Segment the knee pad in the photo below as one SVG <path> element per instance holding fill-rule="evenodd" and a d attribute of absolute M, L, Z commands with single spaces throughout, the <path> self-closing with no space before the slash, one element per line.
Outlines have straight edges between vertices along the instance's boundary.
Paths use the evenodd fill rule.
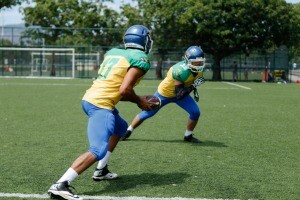
<path fill-rule="evenodd" d="M 89 151 L 90 152 L 96 157 L 97 161 L 98 161 L 105 157 L 106 154 L 108 149 L 108 144 L 107 142 L 104 142 L 100 143 L 100 145 L 96 147 L 97 146 L 90 146 Z"/>
<path fill-rule="evenodd" d="M 126 121 L 120 117 L 118 117 L 117 116 L 114 130 L 114 134 L 115 134 L 121 137 L 125 135 L 126 131 L 127 131 L 128 125 Z"/>
<path fill-rule="evenodd" d="M 198 110 L 194 110 L 192 111 L 194 112 L 190 113 L 190 117 L 188 117 L 192 120 L 198 120 L 200 116 L 201 113 L 199 109 Z"/>
<path fill-rule="evenodd" d="M 138 116 L 141 122 L 142 121 L 147 120 L 147 119 L 152 117 L 157 113 L 159 109 L 155 110 L 147 111 L 141 111 L 138 115 Z"/>

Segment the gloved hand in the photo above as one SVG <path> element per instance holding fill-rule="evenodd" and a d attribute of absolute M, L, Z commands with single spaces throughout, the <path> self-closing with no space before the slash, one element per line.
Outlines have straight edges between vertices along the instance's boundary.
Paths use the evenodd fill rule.
<path fill-rule="evenodd" d="M 199 95 L 197 89 L 196 88 L 193 90 L 194 94 L 194 99 L 197 103 L 199 100 Z"/>
<path fill-rule="evenodd" d="M 197 78 L 196 81 L 195 79 L 192 85 L 196 88 L 198 86 L 204 83 L 205 81 L 204 77 L 199 77 L 201 78 Z"/>

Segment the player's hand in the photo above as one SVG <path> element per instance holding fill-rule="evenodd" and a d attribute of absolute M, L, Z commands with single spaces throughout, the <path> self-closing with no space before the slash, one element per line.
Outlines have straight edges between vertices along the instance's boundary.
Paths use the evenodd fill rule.
<path fill-rule="evenodd" d="M 205 81 L 204 77 L 199 77 L 201 78 L 197 78 L 196 81 L 195 79 L 192 85 L 196 88 L 198 86 L 204 83 Z"/>
<path fill-rule="evenodd" d="M 143 110 L 148 111 L 152 110 L 152 107 L 154 103 L 148 101 L 146 97 L 148 96 L 139 96 L 140 101 L 137 103 L 138 107 Z"/>
<path fill-rule="evenodd" d="M 194 94 L 194 99 L 197 103 L 199 100 L 199 95 L 197 89 L 196 88 L 193 90 Z"/>

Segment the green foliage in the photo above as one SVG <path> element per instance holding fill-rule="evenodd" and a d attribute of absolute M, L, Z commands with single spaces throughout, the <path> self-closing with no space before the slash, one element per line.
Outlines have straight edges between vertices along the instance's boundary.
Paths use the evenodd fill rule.
<path fill-rule="evenodd" d="M 143 123 L 132 135 L 130 140 L 119 143 L 110 160 L 110 170 L 119 174 L 121 178 L 111 181 L 93 182 L 91 178 L 95 165 L 82 174 L 72 183 L 78 194 L 104 196 L 120 196 L 175 197 L 221 199 L 262 199 L 266 200 L 283 199 L 299 199 L 300 157 L 299 134 L 300 126 L 298 118 L 300 112 L 299 101 L 299 84 L 238 83 L 252 90 L 247 90 L 222 82 L 207 82 L 199 88 L 202 115 L 194 134 L 204 142 L 198 145 L 182 142 L 186 123 L 187 113 L 174 104 L 170 104 L 162 109 L 157 115 Z M 76 157 L 87 150 L 86 128 L 87 118 L 81 108 L 81 99 L 86 89 L 90 87 L 92 80 L 88 79 L 61 80 L 49 79 L 2 79 L 0 81 L 0 104 L 1 108 L 0 127 L 0 158 L 0 185 L 2 193 L 45 194 L 52 183 L 58 180 Z M 117 107 L 123 117 L 130 123 L 139 110 L 136 105 L 122 101 Z M 153 94 L 159 82 L 142 80 L 141 84 L 136 89 L 137 94 Z"/>
<path fill-rule="evenodd" d="M 291 19 L 291 24 L 290 22 L 291 28 L 290 26 L 291 30 L 298 30 L 299 32 L 300 28 L 300 22 L 299 24 L 300 18 L 300 3 L 296 4 L 293 4 L 292 7 L 292 12 L 291 10 L 293 17 Z"/>
<path fill-rule="evenodd" d="M 213 55 L 215 59 L 215 80 L 220 80 L 220 64 L 220 60 L 225 57 L 234 53 L 244 52 L 248 54 L 251 51 L 260 48 L 267 48 L 278 45 L 288 44 L 290 19 L 293 17 L 290 11 L 292 6 L 283 0 L 272 0 L 268 1 L 258 0 L 251 1 L 237 0 L 222 0 L 212 1 L 208 0 L 196 1 L 189 0 L 185 1 L 170 0 L 172 1 L 154 0 L 140 0 L 139 5 L 143 10 L 145 17 L 152 23 L 155 28 L 155 32 L 158 36 L 158 43 L 165 46 L 161 48 L 168 48 L 176 46 L 184 46 L 185 48 L 191 45 L 200 45 L 206 53 Z"/>
<path fill-rule="evenodd" d="M 292 59 L 293 57 L 293 62 L 299 60 L 300 60 L 300 21 L 300 3 L 296 4 L 293 4 L 292 10 L 291 10 L 293 17 L 292 19 L 291 17 L 290 30 L 290 40 L 289 45 L 290 49 L 290 55 Z"/>
<path fill-rule="evenodd" d="M 0 3 L 0 9 L 7 8 L 11 8 L 13 6 L 21 4 L 22 2 L 26 2 L 28 0 L 2 0 Z"/>
<path fill-rule="evenodd" d="M 12 46 L 13 45 L 11 41 L 6 39 L 1 38 L 0 41 L 1 46 Z"/>
<path fill-rule="evenodd" d="M 34 0 L 35 5 L 33 6 L 24 8 L 26 26 L 33 26 L 50 27 L 46 31 L 36 32 L 35 35 L 45 38 L 47 44 L 60 44 L 62 43 L 66 45 L 73 44 L 87 44 L 98 45 L 100 44 L 109 46 L 113 44 L 119 44 L 122 40 L 123 33 L 119 31 L 115 31 L 114 34 L 105 34 L 108 32 L 101 29 L 110 28 L 116 28 L 120 27 L 118 19 L 118 13 L 104 5 L 102 0 L 91 1 L 79 0 L 58 0 L 54 1 Z M 94 28 L 94 31 L 87 31 L 82 27 Z"/>
<path fill-rule="evenodd" d="M 58 0 L 52 1 L 34 0 L 35 6 L 24 8 L 26 25 L 35 25 L 52 28 L 35 34 L 36 36 L 45 38 L 48 45 L 82 45 L 121 46 L 124 29 L 133 24 L 142 24 L 153 29 L 154 47 L 161 53 L 159 57 L 164 58 L 165 52 L 174 48 L 183 50 L 192 45 L 200 45 L 206 53 L 212 55 L 214 59 L 213 68 L 213 80 L 222 80 L 221 73 L 221 60 L 226 57 L 235 53 L 243 53 L 247 55 L 258 49 L 267 50 L 282 45 L 290 46 L 293 56 L 299 52 L 299 34 L 294 34 L 291 30 L 300 29 L 299 5 L 290 4 L 283 0 L 255 0 L 251 1 L 245 0 L 203 0 L 199 1 L 191 0 L 137 0 L 138 6 L 134 7 L 129 4 L 121 5 L 120 13 L 105 6 L 101 0 L 92 1 L 82 0 Z M 92 31 L 85 31 L 82 27 L 97 28 Z M 117 31 L 102 31 L 113 28 Z"/>
<path fill-rule="evenodd" d="M 146 25 L 144 21 L 145 21 L 143 17 L 140 15 L 142 14 L 137 7 L 133 7 L 129 4 L 124 4 L 126 5 L 121 6 L 121 10 L 120 17 L 121 22 L 124 27 L 130 27 L 131 25 L 138 24 Z"/>
<path fill-rule="evenodd" d="M 213 54 L 217 57 L 223 57 L 233 53 L 243 51 L 247 52 L 253 49 L 260 47 L 268 48 L 274 44 L 279 45 L 286 43 L 289 24 L 291 6 L 283 0 L 277 1 L 264 1 L 260 0 L 250 1 L 235 0 L 203 1 L 182 1 L 144 0 L 138 2 L 147 21 L 153 25 L 155 29 L 155 33 L 161 37 L 165 37 L 161 40 L 169 39 L 164 44 L 166 48 L 177 46 L 186 46 L 195 43 L 205 48 L 207 53 Z M 162 41 L 157 42 L 162 45 Z M 164 36 L 163 33 L 169 33 Z"/>
<path fill-rule="evenodd" d="M 153 29 L 153 36 L 155 39 L 156 48 L 163 49 L 170 49 L 178 47 L 185 48 L 189 45 L 193 43 L 193 42 L 189 36 L 195 33 L 185 34 L 189 31 L 183 25 L 182 27 L 179 21 L 181 16 L 186 8 L 189 8 L 187 2 L 185 1 L 171 0 L 167 1 L 161 0 L 138 0 L 138 4 L 144 17 L 145 23 L 150 25 Z"/>

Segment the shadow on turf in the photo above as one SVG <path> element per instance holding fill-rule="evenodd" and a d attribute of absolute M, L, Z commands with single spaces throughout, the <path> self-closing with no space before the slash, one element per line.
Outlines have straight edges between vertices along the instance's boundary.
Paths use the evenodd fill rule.
<path fill-rule="evenodd" d="M 117 180 L 110 180 L 108 185 L 104 188 L 98 191 L 86 192 L 82 193 L 85 195 L 98 195 L 102 193 L 109 193 L 114 194 L 118 192 L 124 191 L 135 188 L 142 188 L 143 186 L 147 187 L 151 186 L 152 187 L 158 187 L 170 185 L 179 185 L 185 182 L 185 179 L 190 177 L 192 175 L 185 173 L 170 173 L 166 174 L 150 173 L 143 173 L 141 174 L 128 175 L 124 175 L 120 176 Z M 94 182 L 98 185 L 100 183 Z"/>
<path fill-rule="evenodd" d="M 195 146 L 204 147 L 229 147 L 223 143 L 214 141 L 207 140 L 203 141 L 200 143 L 191 143 L 185 142 L 182 140 L 163 140 L 147 139 L 128 139 L 125 141 L 123 142 L 136 141 L 140 141 L 151 142 L 155 142 L 172 143 L 179 143 L 190 144 Z"/>

